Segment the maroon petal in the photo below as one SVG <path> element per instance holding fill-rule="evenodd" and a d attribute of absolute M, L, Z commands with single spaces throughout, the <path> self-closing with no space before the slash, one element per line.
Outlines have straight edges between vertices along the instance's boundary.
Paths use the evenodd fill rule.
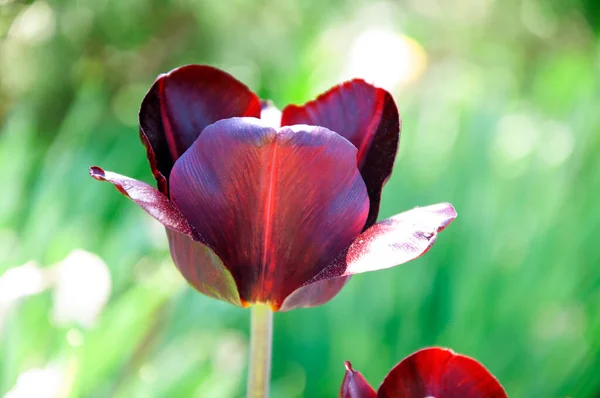
<path fill-rule="evenodd" d="M 450 224 L 457 216 L 455 209 L 448 202 L 424 207 L 418 207 L 377 223 L 355 239 L 349 247 L 318 275 L 305 285 L 322 280 L 393 267 L 407 262 L 416 258 L 427 252 L 436 240 L 437 234 Z"/>
<path fill-rule="evenodd" d="M 466 356 L 455 354 L 452 350 L 434 347 L 420 350 L 404 359 L 387 375 L 379 389 L 377 397 L 382 398 L 422 398 L 426 397 L 447 398 L 506 398 L 507 396 L 503 388 L 496 378 L 481 364 L 475 360 Z"/>
<path fill-rule="evenodd" d="M 345 363 L 346 371 L 339 394 L 339 398 L 374 398 L 378 395 L 375 391 L 364 378 L 360 372 L 354 370 L 350 362 L 346 361 Z"/>
<path fill-rule="evenodd" d="M 97 180 L 110 182 L 116 187 L 118 191 L 132 200 L 167 228 L 176 231 L 194 238 L 198 241 L 198 236 L 185 218 L 181 213 L 165 195 L 146 183 L 121 175 L 93 166 L 90 169 L 90 175 Z"/>
<path fill-rule="evenodd" d="M 231 274 L 226 268 L 218 256 L 207 246 L 199 242 L 195 242 L 187 236 L 173 231 L 167 230 L 168 237 L 171 255 L 174 262 L 181 273 L 185 278 L 195 289 L 208 296 L 231 303 L 238 306 L 242 306 L 235 282 Z"/>
<path fill-rule="evenodd" d="M 170 177 L 171 197 L 197 231 L 217 253 L 234 277 L 242 300 L 251 303 L 265 303 L 278 310 L 285 297 L 315 275 L 360 233 L 368 212 L 368 198 L 364 184 L 356 166 L 356 148 L 340 136 L 322 127 L 296 126 L 282 128 L 278 131 L 260 120 L 251 118 L 234 118 L 220 121 L 208 127 L 187 152 L 176 162 Z"/>
<path fill-rule="evenodd" d="M 378 216 L 382 187 L 391 174 L 398 146 L 400 129 L 400 117 L 392 96 L 385 90 L 373 86 L 359 79 L 355 79 L 333 88 L 316 99 L 302 106 L 290 105 L 283 110 L 281 125 L 305 124 L 323 126 L 342 135 L 354 144 L 359 149 L 357 158 L 361 174 L 366 184 L 370 200 L 370 210 L 365 229 L 374 224 Z"/>
<path fill-rule="evenodd" d="M 142 141 L 146 147 L 149 160 L 155 176 L 163 193 L 167 193 L 164 178 L 168 179 L 171 170 L 177 158 L 189 148 L 206 126 L 222 119 L 238 116 L 260 117 L 261 108 L 259 98 L 243 84 L 227 73 L 213 67 L 201 65 L 188 65 L 173 70 L 168 73 L 159 76 L 143 100 L 139 115 Z"/>
<path fill-rule="evenodd" d="M 288 311 L 293 309 L 313 307 L 321 305 L 326 303 L 335 297 L 348 281 L 351 277 L 339 277 L 341 278 L 336 278 L 324 280 L 306 285 L 299 288 L 285 298 L 281 306 L 280 311 Z"/>

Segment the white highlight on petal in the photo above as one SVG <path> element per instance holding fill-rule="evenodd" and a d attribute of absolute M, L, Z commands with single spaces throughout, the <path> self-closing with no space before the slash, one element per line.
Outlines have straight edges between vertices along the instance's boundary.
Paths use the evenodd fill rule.
<path fill-rule="evenodd" d="M 101 258 L 94 254 L 76 248 L 62 262 L 56 265 L 56 284 L 53 297 L 52 319 L 58 324 L 76 323 L 83 327 L 92 327 L 108 300 L 111 290 L 111 277 L 107 266 Z"/>
<path fill-rule="evenodd" d="M 277 128 L 281 127 L 281 122 L 282 112 L 273 104 L 269 101 L 264 105 L 262 107 L 260 116 L 261 120 L 265 121 L 268 125 L 272 127 Z"/>
<path fill-rule="evenodd" d="M 362 78 L 368 82 L 388 90 L 392 90 L 415 80 L 424 72 L 427 63 L 426 54 L 422 46 L 413 39 L 389 29 L 381 28 L 368 28 L 358 35 L 352 44 L 347 66 L 342 75 L 343 80 L 354 78 Z"/>
<path fill-rule="evenodd" d="M 365 231 L 351 246 L 346 258 L 347 268 L 344 275 L 348 275 L 393 267 L 414 259 L 425 253 L 434 243 L 438 233 L 457 217 L 456 210 L 448 203 L 442 203 L 423 207 L 418 207 L 402 213 L 380 222 Z"/>
<path fill-rule="evenodd" d="M 64 377 L 64 373 L 63 369 L 56 365 L 50 365 L 43 368 L 35 368 L 25 371 L 18 376 L 15 387 L 8 392 L 3 398 L 58 398 L 61 394 L 61 389 Z"/>

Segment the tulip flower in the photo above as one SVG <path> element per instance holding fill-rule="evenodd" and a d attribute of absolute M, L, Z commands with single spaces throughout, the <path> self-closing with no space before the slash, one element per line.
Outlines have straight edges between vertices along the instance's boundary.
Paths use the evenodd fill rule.
<path fill-rule="evenodd" d="M 391 174 L 399 140 L 400 120 L 392 95 L 361 80 L 354 80 L 334 88 L 305 106 L 286 106 L 278 120 L 261 121 L 261 113 L 273 112 L 272 106 L 263 102 L 243 84 L 224 72 L 208 66 L 189 65 L 160 76 L 145 97 L 140 110 L 140 134 L 158 189 L 139 181 L 92 166 L 91 174 L 95 179 L 109 181 L 166 227 L 173 260 L 187 281 L 202 293 L 241 306 L 262 303 L 277 311 L 324 304 L 338 293 L 350 275 L 394 266 L 416 258 L 429 249 L 439 232 L 457 215 L 451 205 L 446 203 L 414 209 L 375 224 L 378 213 L 382 187 Z"/>
<path fill-rule="evenodd" d="M 405 358 L 393 368 L 385 378 L 377 392 L 372 388 L 359 371 L 354 370 L 349 362 L 345 363 L 346 371 L 339 394 L 339 398 L 426 398 L 430 397 L 441 398 L 506 398 L 507 396 L 503 388 L 496 378 L 479 362 L 469 357 L 457 354 L 448 349 L 434 347 L 420 350 Z"/>
<path fill-rule="evenodd" d="M 208 66 L 188 65 L 159 76 L 143 100 L 139 114 L 140 134 L 157 185 L 156 189 L 146 183 L 94 167 L 89 171 L 95 179 L 109 182 L 165 226 L 174 262 L 187 281 L 201 293 L 243 307 L 256 304 L 257 312 L 263 305 L 274 311 L 321 305 L 336 296 L 351 275 L 391 267 L 411 260 L 425 253 L 435 241 L 438 233 L 457 216 L 453 207 L 447 203 L 413 209 L 377 223 L 382 187 L 391 174 L 399 142 L 400 120 L 392 95 L 359 79 L 353 80 L 336 87 L 303 106 L 290 105 L 280 112 L 269 103 L 262 101 L 243 84 L 225 72 Z"/>

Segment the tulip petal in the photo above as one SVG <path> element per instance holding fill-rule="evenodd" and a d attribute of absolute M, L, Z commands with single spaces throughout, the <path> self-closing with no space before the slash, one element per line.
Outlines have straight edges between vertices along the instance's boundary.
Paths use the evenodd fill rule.
<path fill-rule="evenodd" d="M 265 303 L 277 310 L 287 296 L 322 269 L 359 234 L 366 219 L 369 204 L 365 186 L 356 166 L 356 148 L 339 135 L 322 127 L 306 126 L 283 127 L 278 131 L 259 119 L 249 118 L 232 118 L 209 125 L 188 151 L 176 163 L 170 176 L 171 198 L 210 247 L 214 249 L 236 280 L 241 299 L 249 303 Z"/>
<path fill-rule="evenodd" d="M 448 202 L 424 207 L 418 207 L 377 223 L 364 232 L 326 268 L 305 285 L 322 280 L 388 268 L 408 262 L 426 253 L 436 240 L 437 234 L 450 224 L 457 216 L 455 209 Z"/>
<path fill-rule="evenodd" d="M 420 350 L 404 359 L 387 375 L 379 389 L 377 397 L 382 398 L 421 398 L 425 397 L 448 398 L 507 398 L 506 392 L 496 378 L 481 364 L 475 360 L 466 356 L 455 354 L 452 350 L 434 347 Z"/>
<path fill-rule="evenodd" d="M 90 168 L 90 175 L 95 179 L 101 181 L 106 181 L 112 183 L 118 191 L 132 200 L 153 217 L 167 228 L 189 236 L 198 241 L 198 236 L 187 220 L 181 213 L 165 195 L 146 183 L 115 173 L 94 166 Z"/>
<path fill-rule="evenodd" d="M 391 174 L 398 146 L 401 124 L 399 114 L 393 98 L 387 91 L 373 86 L 360 79 L 355 79 L 333 88 L 316 99 L 302 106 L 291 105 L 284 108 L 281 125 L 305 124 L 323 126 L 345 137 L 359 149 L 357 159 L 361 174 L 366 184 L 370 200 L 370 211 L 364 230 L 376 222 L 379 210 L 382 188 Z"/>
<path fill-rule="evenodd" d="M 173 70 L 168 73 L 159 76 L 143 100 L 139 114 L 140 132 L 154 174 L 162 191 L 166 193 L 166 183 L 163 187 L 165 177 L 168 181 L 170 172 L 176 160 L 190 147 L 206 126 L 222 119 L 238 116 L 260 117 L 261 107 L 258 97 L 243 84 L 224 71 L 206 65 L 188 65 Z"/>
<path fill-rule="evenodd" d="M 279 311 L 288 311 L 293 309 L 315 307 L 326 303 L 335 297 L 348 281 L 351 277 L 339 277 L 341 278 L 336 278 L 324 280 L 306 285 L 299 288 L 285 298 Z"/>
<path fill-rule="evenodd" d="M 187 236 L 177 232 L 167 230 L 167 234 L 172 258 L 177 267 L 189 284 L 202 293 L 208 296 L 242 307 L 236 284 L 231 274 L 223 264 L 219 257 L 207 246 L 201 243 L 194 241 Z"/>
<path fill-rule="evenodd" d="M 350 362 L 346 361 L 345 363 L 346 371 L 339 394 L 339 398 L 376 398 L 377 394 L 373 388 L 369 384 L 360 372 L 354 370 Z"/>

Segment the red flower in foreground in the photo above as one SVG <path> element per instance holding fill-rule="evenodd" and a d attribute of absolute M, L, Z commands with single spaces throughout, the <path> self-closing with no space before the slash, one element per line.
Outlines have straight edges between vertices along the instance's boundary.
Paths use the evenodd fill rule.
<path fill-rule="evenodd" d="M 225 72 L 208 66 L 188 65 L 174 70 L 158 78 L 144 99 L 140 111 L 140 134 L 158 189 L 139 181 L 94 167 L 90 171 L 92 177 L 113 183 L 119 191 L 130 198 L 166 227 L 173 260 L 187 281 L 202 293 L 241 306 L 257 303 L 267 304 L 275 311 L 323 304 L 334 297 L 352 274 L 390 267 L 409 261 L 426 252 L 434 242 L 438 233 L 456 217 L 454 209 L 446 203 L 411 210 L 375 224 L 378 213 L 382 187 L 390 176 L 398 146 L 400 121 L 397 109 L 390 94 L 361 80 L 354 80 L 336 87 L 304 106 L 289 105 L 281 112 L 263 102 L 244 85 Z"/>
<path fill-rule="evenodd" d="M 507 396 L 503 388 L 496 378 L 481 364 L 472 358 L 457 354 L 448 349 L 434 347 L 420 350 L 407 357 L 394 367 L 386 377 L 377 392 L 369 385 L 360 372 L 353 370 L 350 363 L 346 361 L 346 371 L 339 394 L 339 398 L 426 398 L 430 397 L 441 398 L 506 398 Z"/>

